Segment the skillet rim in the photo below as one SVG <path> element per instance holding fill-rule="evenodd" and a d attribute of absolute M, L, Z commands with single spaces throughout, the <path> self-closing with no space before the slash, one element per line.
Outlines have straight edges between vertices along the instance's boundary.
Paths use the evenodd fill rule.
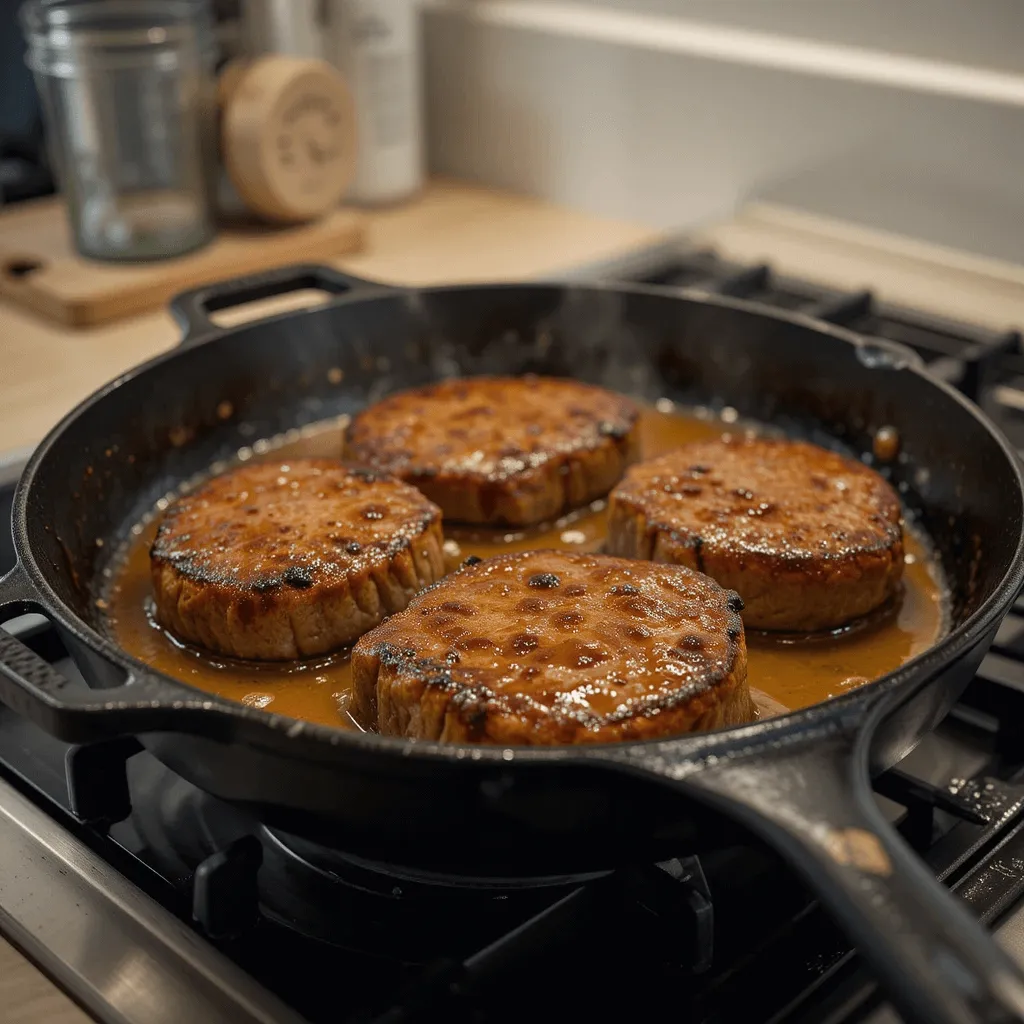
<path fill-rule="evenodd" d="M 709 753 L 732 741 L 769 744 L 831 723 L 864 719 L 876 704 L 915 679 L 924 685 L 963 650 L 972 646 L 1010 607 L 1024 583 L 1024 464 L 1002 430 L 979 408 L 949 384 L 928 373 L 916 353 L 898 343 L 864 336 L 806 315 L 690 288 L 667 289 L 658 285 L 543 280 L 484 282 L 413 287 L 384 285 L 368 282 L 366 290 L 343 294 L 311 310 L 287 311 L 227 328 L 216 327 L 135 366 L 101 386 L 65 414 L 34 449 L 19 480 L 12 504 L 13 539 L 19 567 L 27 576 L 46 615 L 90 649 L 127 671 L 128 679 L 146 676 L 200 698 L 204 709 L 296 740 L 300 737 L 322 749 L 374 755 L 399 755 L 407 761 L 489 764 L 575 762 L 628 758 L 670 743 L 687 758 Z M 717 730 L 634 741 L 536 747 L 462 744 L 387 736 L 320 724 L 264 711 L 203 691 L 156 669 L 117 646 L 74 613 L 55 593 L 33 556 L 27 532 L 27 501 L 35 476 L 51 448 L 70 429 L 82 413 L 128 382 L 199 346 L 248 330 L 323 309 L 387 300 L 400 301 L 411 295 L 523 288 L 682 299 L 702 305 L 736 310 L 811 330 L 860 351 L 868 347 L 886 350 L 896 359 L 887 369 L 914 374 L 962 407 L 997 444 L 1013 471 L 1023 521 L 1007 572 L 978 609 L 933 646 L 891 672 L 845 694 L 775 718 Z M 259 734 L 243 738 L 246 745 L 263 746 Z"/>

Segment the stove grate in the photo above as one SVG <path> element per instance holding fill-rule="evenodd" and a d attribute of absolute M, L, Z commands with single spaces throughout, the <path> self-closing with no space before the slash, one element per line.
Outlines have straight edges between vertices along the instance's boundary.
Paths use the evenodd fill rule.
<path fill-rule="evenodd" d="M 1006 384 L 1007 366 L 1013 366 L 1024 379 L 1024 355 L 1020 355 L 1021 339 L 1017 331 L 996 332 L 883 302 L 871 291 L 844 292 L 780 275 L 767 264 L 744 266 L 721 258 L 711 249 L 701 249 L 674 255 L 656 269 L 646 268 L 636 275 L 620 274 L 625 280 L 674 288 L 686 288 L 749 300 L 780 309 L 797 312 L 847 328 L 865 336 L 898 342 L 916 351 L 931 372 L 962 390 L 971 399 L 978 402 L 996 383 Z"/>

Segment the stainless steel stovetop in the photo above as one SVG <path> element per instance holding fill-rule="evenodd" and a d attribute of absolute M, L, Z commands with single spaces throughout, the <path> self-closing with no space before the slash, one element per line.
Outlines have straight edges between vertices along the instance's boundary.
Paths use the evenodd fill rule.
<path fill-rule="evenodd" d="M 0 930 L 98 1019 L 122 1022 L 512 1020 L 537 1014 L 537 991 L 556 961 L 563 977 L 592 975 L 594 961 L 613 949 L 623 971 L 635 955 L 650 1007 L 632 990 L 621 1006 L 605 987 L 572 989 L 565 1007 L 546 1003 L 552 1014 L 643 1015 L 671 996 L 681 1017 L 701 1024 L 894 1020 L 844 938 L 780 862 L 763 850 L 736 850 L 642 867 L 540 890 L 529 886 L 489 893 L 392 874 L 369 863 L 285 845 L 236 810 L 219 805 L 172 776 L 132 741 L 70 749 L 0 706 Z M 1024 615 L 1024 604 L 1002 627 L 992 653 L 947 722 L 877 786 L 880 801 L 924 859 L 996 932 L 1024 964 Z M 793 257 L 787 241 L 767 242 L 762 218 L 760 235 L 730 225 L 571 276 L 631 280 L 751 298 L 909 344 L 942 376 L 985 406 L 1024 447 L 1024 354 L 1010 314 L 958 320 L 945 299 L 941 316 L 898 300 L 916 292 L 914 273 L 885 277 L 881 294 L 849 287 L 852 270 L 807 274 L 799 258 L 777 268 L 761 258 L 775 248 Z M 29 615 L 6 625 L 69 676 L 78 676 L 46 621 Z M 8 517 L 16 459 L 0 468 L 0 516 Z M 758 1016 L 750 1016 L 750 992 L 758 992 Z M 0 570 L 13 555 L 0 545 Z"/>

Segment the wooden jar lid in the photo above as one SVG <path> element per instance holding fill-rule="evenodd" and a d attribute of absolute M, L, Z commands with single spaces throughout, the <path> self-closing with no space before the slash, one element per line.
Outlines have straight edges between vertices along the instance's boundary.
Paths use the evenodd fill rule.
<path fill-rule="evenodd" d="M 325 62 L 313 59 L 273 54 L 227 67 L 222 74 L 219 91 L 221 110 L 221 152 L 226 171 L 240 198 L 251 211 L 268 220 L 287 223 L 303 222 L 319 217 L 338 205 L 354 176 L 356 151 L 355 114 L 350 92 L 338 72 Z"/>

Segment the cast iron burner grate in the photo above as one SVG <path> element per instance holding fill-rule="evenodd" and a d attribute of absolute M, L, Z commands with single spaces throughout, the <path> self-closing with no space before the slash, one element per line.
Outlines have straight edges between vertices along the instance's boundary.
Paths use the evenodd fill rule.
<path fill-rule="evenodd" d="M 755 845 L 584 877 L 481 884 L 473 880 L 430 877 L 364 861 L 273 832 L 175 777 L 132 740 L 70 749 L 0 705 L 0 775 L 16 784 L 145 891 L 185 921 L 310 1021 L 520 1021 L 526 1017 L 635 1017 L 671 1001 L 678 1019 L 706 1024 L 784 1024 L 865 1020 L 879 1005 L 876 989 L 845 939 L 775 855 Z M 1021 602 L 1003 625 L 992 652 L 948 719 L 897 769 L 877 780 L 882 805 L 931 868 L 991 924 L 1024 893 L 1024 606 Z M 880 303 L 869 293 L 843 294 L 777 275 L 767 266 L 738 267 L 707 251 L 678 251 L 614 275 L 622 279 L 723 293 L 814 315 L 868 334 L 907 343 L 938 373 L 990 409 L 1012 431 L 1014 413 L 1024 425 L 1024 361 L 1018 335 L 993 333 Z M 17 629 L 37 652 L 84 686 L 50 625 L 29 616 Z M 0 514 L 8 516 L 12 488 L 0 489 Z M 0 545 L 0 572 L 14 553 Z"/>
<path fill-rule="evenodd" d="M 882 302 L 869 290 L 845 292 L 782 276 L 766 264 L 743 266 L 724 259 L 708 248 L 669 255 L 658 268 L 639 268 L 631 273 L 625 265 L 619 275 L 630 281 L 676 288 L 686 288 L 744 299 L 821 319 L 867 336 L 903 343 L 919 354 L 931 372 L 959 389 L 977 403 L 999 382 L 1006 384 L 1007 368 L 1013 366 L 1024 383 L 1024 356 L 1020 356 L 1021 337 L 1018 331 L 996 332 Z"/>

